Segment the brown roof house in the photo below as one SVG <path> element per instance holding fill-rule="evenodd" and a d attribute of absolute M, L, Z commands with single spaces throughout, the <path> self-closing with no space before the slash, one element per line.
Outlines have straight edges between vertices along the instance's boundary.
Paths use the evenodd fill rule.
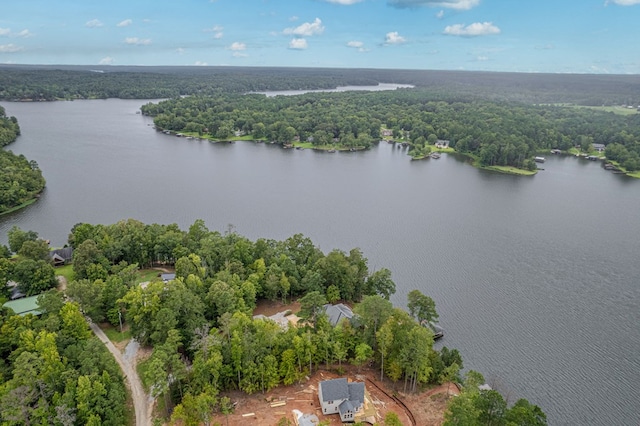
<path fill-rule="evenodd" d="M 50 251 L 49 255 L 51 259 L 54 266 L 62 266 L 67 264 L 72 261 L 73 251 L 73 247 L 66 247 L 64 248 L 56 249 Z"/>
<path fill-rule="evenodd" d="M 342 422 L 354 422 L 354 416 L 364 407 L 365 390 L 365 386 L 364 382 L 348 382 L 346 378 L 339 378 L 319 382 L 318 393 L 319 400 L 322 408 L 322 413 L 326 415 L 331 414 L 339 413 Z"/>

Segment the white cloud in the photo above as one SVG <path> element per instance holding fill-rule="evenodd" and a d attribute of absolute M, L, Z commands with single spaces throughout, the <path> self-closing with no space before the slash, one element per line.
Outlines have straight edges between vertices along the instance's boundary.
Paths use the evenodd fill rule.
<path fill-rule="evenodd" d="M 299 17 L 294 15 L 295 16 L 291 16 L 289 19 L 289 21 L 294 22 L 298 20 L 299 18 Z"/>
<path fill-rule="evenodd" d="M 477 22 L 469 25 L 465 27 L 464 24 L 457 24 L 445 27 L 444 32 L 445 35 L 449 35 L 470 37 L 474 36 L 493 35 L 498 34 L 502 31 L 490 22 L 486 22 L 482 23 Z"/>
<path fill-rule="evenodd" d="M 239 58 L 248 57 L 248 54 L 243 53 L 239 52 L 235 51 L 237 52 L 233 52 L 232 56 L 235 57 Z"/>
<path fill-rule="evenodd" d="M 99 61 L 100 66 L 101 65 L 110 65 L 114 63 L 114 58 L 108 56 L 103 58 Z"/>
<path fill-rule="evenodd" d="M 85 24 L 86 27 L 91 28 L 96 28 L 101 27 L 104 25 L 101 21 L 97 19 L 92 19 L 94 20 L 87 21 Z"/>
<path fill-rule="evenodd" d="M 286 28 L 283 33 L 289 35 L 310 36 L 322 34 L 325 28 L 322 24 L 322 22 L 318 17 L 311 23 L 304 23 L 297 27 L 293 28 Z"/>
<path fill-rule="evenodd" d="M 196 61 L 194 64 L 194 65 L 199 66 L 207 66 L 208 64 L 208 63 L 200 61 Z"/>
<path fill-rule="evenodd" d="M 33 33 L 32 33 L 27 29 L 25 29 L 19 32 L 14 32 L 9 28 L 0 28 L 0 36 L 6 36 L 14 38 L 26 38 L 33 37 Z"/>
<path fill-rule="evenodd" d="M 385 39 L 385 45 L 401 44 L 406 42 L 406 40 L 404 37 L 400 36 L 398 32 L 390 32 L 386 34 Z"/>
<path fill-rule="evenodd" d="M 444 16 L 444 10 L 440 10 L 440 11 L 436 13 L 436 17 L 439 19 L 442 19 Z"/>
<path fill-rule="evenodd" d="M 151 39 L 141 39 L 137 37 L 128 37 L 123 41 L 127 44 L 132 45 L 149 45 L 153 42 L 152 41 Z"/>
<path fill-rule="evenodd" d="M 302 38 L 293 38 L 289 43 L 289 49 L 299 50 L 303 50 L 307 48 L 308 47 L 306 39 Z"/>
<path fill-rule="evenodd" d="M 224 33 L 223 32 L 224 27 L 217 25 L 214 26 L 214 27 L 203 30 L 205 32 L 210 32 L 214 33 L 213 38 L 218 39 L 224 38 L 223 37 Z"/>
<path fill-rule="evenodd" d="M 25 29 L 17 33 L 12 33 L 11 36 L 14 37 L 26 38 L 33 37 L 33 33 L 32 33 L 27 29 Z"/>
<path fill-rule="evenodd" d="M 120 22 L 115 26 L 119 27 L 125 27 L 129 26 L 134 22 L 130 19 L 126 19 Z"/>
<path fill-rule="evenodd" d="M 0 45 L 0 53 L 13 53 L 18 52 L 23 50 L 23 47 L 15 45 L 10 43 L 11 44 Z"/>
<path fill-rule="evenodd" d="M 237 51 L 241 51 L 246 50 L 246 44 L 241 42 L 233 42 L 229 47 L 230 50 Z"/>
<path fill-rule="evenodd" d="M 369 50 L 364 47 L 364 43 L 360 41 L 350 41 L 347 43 L 347 47 L 354 48 L 358 50 L 358 52 L 366 52 Z"/>
<path fill-rule="evenodd" d="M 485 56 L 477 56 L 476 59 L 478 61 L 488 61 L 489 59 L 489 57 Z"/>
<path fill-rule="evenodd" d="M 605 2 L 605 5 L 608 5 L 610 3 L 622 6 L 629 6 L 636 5 L 640 4 L 640 0 L 609 0 Z"/>
<path fill-rule="evenodd" d="M 424 6 L 449 8 L 459 10 L 468 10 L 476 6 L 480 3 L 480 0 L 388 0 L 388 3 L 392 6 L 400 8 L 411 8 Z"/>
<path fill-rule="evenodd" d="M 181 54 L 183 54 L 185 51 L 185 49 L 181 47 L 180 47 L 176 49 L 176 53 Z"/>
<path fill-rule="evenodd" d="M 358 3 L 364 1 L 362 0 L 325 0 L 326 2 L 331 3 L 343 5 L 350 5 Z"/>

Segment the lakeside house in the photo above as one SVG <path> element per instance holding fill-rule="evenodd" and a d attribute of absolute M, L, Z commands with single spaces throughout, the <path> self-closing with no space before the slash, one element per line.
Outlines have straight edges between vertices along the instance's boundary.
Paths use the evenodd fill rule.
<path fill-rule="evenodd" d="M 342 422 L 354 422 L 354 416 L 364 407 L 365 390 L 365 386 L 364 382 L 350 382 L 345 378 L 337 378 L 339 379 L 326 380 L 319 383 L 318 390 L 318 395 L 323 414 L 327 415 L 339 413 Z"/>
<path fill-rule="evenodd" d="M 327 316 L 331 325 L 335 327 L 341 320 L 346 319 L 350 321 L 354 315 L 353 311 L 346 305 L 341 303 L 335 305 L 329 304 L 323 305 L 324 312 Z"/>
<path fill-rule="evenodd" d="M 25 297 L 18 299 L 9 301 L 3 304 L 3 308 L 4 307 L 12 309 L 15 314 L 19 316 L 24 316 L 28 314 L 39 315 L 41 314 L 37 301 L 38 295 L 29 297 Z"/>
<path fill-rule="evenodd" d="M 606 147 L 604 144 L 594 143 L 592 144 L 593 150 L 594 150 L 600 153 L 604 152 Z"/>
<path fill-rule="evenodd" d="M 435 146 L 436 148 L 445 149 L 449 147 L 450 141 L 448 140 L 440 140 L 438 139 L 435 144 Z"/>
<path fill-rule="evenodd" d="M 73 251 L 73 247 L 64 247 L 66 248 L 55 249 L 50 251 L 49 255 L 52 262 L 55 267 L 60 266 L 64 266 L 72 261 Z"/>

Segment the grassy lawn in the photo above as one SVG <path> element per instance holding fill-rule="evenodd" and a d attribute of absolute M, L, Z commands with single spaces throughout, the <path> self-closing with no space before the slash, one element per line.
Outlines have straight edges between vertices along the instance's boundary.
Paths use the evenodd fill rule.
<path fill-rule="evenodd" d="M 621 166 L 620 165 L 617 161 L 608 161 L 621 171 L 626 173 L 627 176 L 635 178 L 640 178 L 640 171 L 632 172 L 627 172 L 625 168 Z"/>
<path fill-rule="evenodd" d="M 69 265 L 66 265 L 55 268 L 55 271 L 56 275 L 60 275 L 65 277 L 68 283 L 75 279 L 75 276 L 73 271 L 73 267 L 71 264 L 67 264 Z"/>
<path fill-rule="evenodd" d="M 138 277 L 136 281 L 136 283 L 146 282 L 155 280 L 160 278 L 158 276 L 161 272 L 157 270 L 153 269 L 142 269 L 137 272 Z"/>
<path fill-rule="evenodd" d="M 2 212 L 0 212 L 0 216 L 19 210 L 32 204 L 37 201 L 37 197 L 27 201 L 26 202 Z"/>
<path fill-rule="evenodd" d="M 149 364 L 150 358 L 145 360 L 138 363 L 136 367 L 138 375 L 139 376 L 143 387 L 144 389 L 148 394 L 150 386 L 148 384 L 145 379 L 147 375 L 147 372 L 149 368 Z"/>
<path fill-rule="evenodd" d="M 110 340 L 115 343 L 119 343 L 131 339 L 131 330 L 126 327 L 122 333 L 119 331 L 119 327 L 114 327 L 108 324 L 100 324 L 101 328 Z"/>
<path fill-rule="evenodd" d="M 479 167 L 485 170 L 495 171 L 496 172 L 516 175 L 529 176 L 535 175 L 537 173 L 537 169 L 533 171 L 521 169 L 509 166 L 485 166 L 483 167 Z"/>
<path fill-rule="evenodd" d="M 599 152 L 594 150 L 587 153 L 583 153 L 580 149 L 573 147 L 575 148 L 571 148 L 567 151 L 569 154 L 579 156 L 577 155 L 586 156 L 595 156 L 603 159 L 606 157 L 605 156 L 603 152 Z"/>
<path fill-rule="evenodd" d="M 350 147 L 343 146 L 339 144 L 319 145 L 315 145 L 310 142 L 294 142 L 293 145 L 295 147 L 299 147 L 307 149 L 326 150 L 324 151 L 335 149 L 333 150 L 345 151 L 349 151 Z M 357 149 L 361 149 L 363 148 L 354 147 Z"/>
<path fill-rule="evenodd" d="M 451 153 L 455 153 L 455 149 L 450 147 L 444 148 L 440 148 L 433 146 L 431 146 L 431 152 Z"/>
<path fill-rule="evenodd" d="M 296 147 L 299 147 L 307 149 L 312 149 L 316 147 L 310 142 L 294 142 L 294 144 L 292 144 Z M 329 149 L 331 148 L 326 148 Z"/>

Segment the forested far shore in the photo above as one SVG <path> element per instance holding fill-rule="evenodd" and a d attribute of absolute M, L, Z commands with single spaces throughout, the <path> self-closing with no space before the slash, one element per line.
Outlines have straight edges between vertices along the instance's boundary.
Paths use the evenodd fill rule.
<path fill-rule="evenodd" d="M 517 102 L 501 102 L 475 99 L 461 100 L 457 96 L 422 88 L 377 92 L 309 93 L 295 96 L 233 95 L 183 97 L 141 107 L 143 114 L 153 116 L 157 129 L 225 140 L 237 134 L 254 141 L 264 139 L 287 145 L 296 141 L 324 147 L 366 148 L 381 138 L 383 129 L 387 129 L 395 140 L 410 144 L 410 153 L 417 157 L 428 153 L 438 141 L 445 141 L 458 152 L 474 156 L 482 166 L 511 166 L 522 169 L 535 170 L 534 155 L 554 149 L 568 151 L 576 147 L 584 153 L 593 152 L 595 143 L 606 146 L 606 156 L 618 162 L 629 173 L 640 169 L 640 114 L 623 115 L 595 109 L 564 106 L 534 105 Z"/>
<path fill-rule="evenodd" d="M 27 160 L 23 155 L 16 155 L 9 151 L 0 149 L 0 214 L 10 211 L 30 202 L 41 193 L 45 185 L 45 180 L 36 162 Z M 16 117 L 6 117 L 4 108 L 0 105 L 0 147 L 5 146 L 15 141 L 20 132 L 20 128 Z"/>
<path fill-rule="evenodd" d="M 398 392 L 415 393 L 440 383 L 461 382 L 463 389 L 460 396 L 451 399 L 444 424 L 478 424 L 487 422 L 546 425 L 546 416 L 540 408 L 521 398 L 510 408 L 502 395 L 485 387 L 483 375 L 469 370 L 462 378 L 463 359 L 457 349 L 434 349 L 434 326 L 439 318 L 434 300 L 416 289 L 408 293 L 406 310 L 393 306 L 389 299 L 396 289 L 389 269 L 371 271 L 362 252 L 357 247 L 347 252 L 335 249 L 326 254 L 300 233 L 281 241 L 261 238 L 253 241 L 230 230 L 223 233 L 209 230 L 202 220 L 196 220 L 185 232 L 176 225 L 145 224 L 130 218 L 111 225 L 75 224 L 67 241 L 73 253 L 66 294 L 73 302 L 64 304 L 54 287 L 53 268 L 47 262 L 47 244 L 34 232 L 13 227 L 9 233 L 9 246 L 0 251 L 0 278 L 14 280 L 23 292 L 39 295 L 43 317 L 17 317 L 4 310 L 0 318 L 0 350 L 7 361 L 0 365 L 0 398 L 3 416 L 11 415 L 26 423 L 35 420 L 46 423 L 56 412 L 69 416 L 69 425 L 100 421 L 110 424 L 104 417 L 116 412 L 114 405 L 119 399 L 105 401 L 110 388 L 117 393 L 121 378 L 111 372 L 99 377 L 81 363 L 85 359 L 83 342 L 68 358 L 60 358 L 76 340 L 90 342 L 80 311 L 95 321 L 128 328 L 137 341 L 152 348 L 152 355 L 138 367 L 151 394 L 162 402 L 159 415 L 174 424 L 208 423 L 215 412 L 227 413 L 234 410 L 227 393 L 238 389 L 247 394 L 264 393 L 279 386 L 305 382 L 307 376 L 321 368 L 342 372 L 344 362 L 358 367 L 372 363 L 379 369 L 380 380 L 388 381 Z M 299 304 L 298 321 L 284 326 L 268 319 L 252 317 L 258 301 L 263 300 L 280 301 L 284 307 L 295 298 Z M 355 316 L 332 323 L 325 311 L 328 305 L 341 302 L 352 307 Z M 140 269 L 155 265 L 175 273 L 170 276 L 144 275 L 149 280 L 141 284 Z M 47 381 L 58 378 L 46 366 L 53 362 L 56 374 L 77 361 L 80 373 L 69 372 L 55 386 Z M 29 326 L 43 343 L 25 347 L 24 333 Z M 52 391 L 38 400 L 35 386 L 41 378 Z M 44 356 L 44 349 L 49 356 L 38 368 L 29 370 L 26 361 Z M 12 252 L 18 255 L 14 262 L 8 259 Z M 37 277 L 47 278 L 35 287 Z M 46 402 L 47 411 L 37 410 Z M 18 412 L 18 398 L 24 409 Z M 24 378 L 34 379 L 25 385 Z"/>
<path fill-rule="evenodd" d="M 610 105 L 640 105 L 640 77 L 633 75 L 545 74 L 464 71 L 377 69 L 303 68 L 271 67 L 194 67 L 128 66 L 0 65 L 0 99 L 16 101 L 20 100 L 43 101 L 104 98 L 141 99 L 155 99 L 191 95 L 215 95 L 221 93 L 245 93 L 254 91 L 330 89 L 339 86 L 357 85 L 364 86 L 382 83 L 410 84 L 458 100 L 483 99 L 498 101 L 510 100 L 532 104 L 543 103 L 566 103 L 595 106 Z"/>

